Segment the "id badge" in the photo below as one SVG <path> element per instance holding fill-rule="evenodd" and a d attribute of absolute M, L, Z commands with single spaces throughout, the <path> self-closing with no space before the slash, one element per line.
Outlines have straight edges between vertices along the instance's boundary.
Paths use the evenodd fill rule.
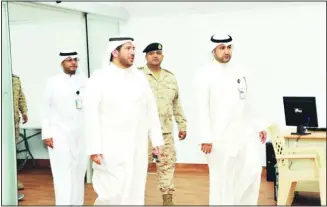
<path fill-rule="evenodd" d="M 75 101 L 76 105 L 76 109 L 82 109 L 83 105 L 82 107 L 82 100 L 80 99 L 76 99 Z"/>
<path fill-rule="evenodd" d="M 247 86 L 245 77 L 241 78 L 243 79 L 238 79 L 237 81 L 238 83 L 238 87 L 239 97 L 242 101 L 243 100 L 246 98 L 247 89 Z"/>
<path fill-rule="evenodd" d="M 242 100 L 244 100 L 246 97 L 244 88 L 240 88 L 238 89 L 239 93 L 239 98 Z"/>

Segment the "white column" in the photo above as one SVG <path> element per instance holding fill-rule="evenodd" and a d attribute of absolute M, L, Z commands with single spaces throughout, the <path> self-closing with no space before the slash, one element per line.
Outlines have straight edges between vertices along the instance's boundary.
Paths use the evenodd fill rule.
<path fill-rule="evenodd" d="M 18 205 L 17 188 L 17 179 L 16 156 L 16 151 L 14 129 L 13 99 L 12 86 L 12 69 L 10 41 L 9 29 L 8 6 L 8 2 L 2 2 L 2 58 L 2 123 L 2 154 L 1 152 L 2 160 L 2 200 L 2 205 Z"/>

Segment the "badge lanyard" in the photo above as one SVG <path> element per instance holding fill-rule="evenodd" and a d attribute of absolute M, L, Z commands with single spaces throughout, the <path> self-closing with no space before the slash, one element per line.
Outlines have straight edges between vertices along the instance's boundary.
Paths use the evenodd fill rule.
<path fill-rule="evenodd" d="M 237 79 L 238 87 L 239 97 L 242 101 L 243 100 L 246 98 L 247 86 L 246 79 L 245 77 L 241 78 L 244 80 L 245 86 L 244 84 L 242 88 L 241 82 L 243 82 L 239 79 Z"/>

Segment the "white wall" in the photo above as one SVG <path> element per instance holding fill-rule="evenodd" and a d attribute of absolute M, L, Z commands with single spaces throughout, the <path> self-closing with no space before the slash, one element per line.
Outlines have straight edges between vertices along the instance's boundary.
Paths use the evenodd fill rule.
<path fill-rule="evenodd" d="M 87 74 L 86 49 L 86 40 L 84 19 L 82 12 L 69 11 L 61 9 L 55 9 L 41 5 L 31 4 L 19 4 L 9 3 L 10 31 L 13 73 L 19 76 L 21 81 L 24 93 L 27 101 L 29 121 L 25 125 L 32 127 L 41 128 L 41 115 L 40 111 L 43 92 L 44 87 L 47 79 L 52 76 L 61 72 L 61 68 L 59 60 L 59 55 L 60 51 L 73 49 L 78 51 L 81 60 L 79 63 L 80 70 Z M 46 149 L 43 144 L 40 136 L 36 136 L 29 140 L 30 148 L 35 158 L 43 157 L 47 158 L 48 154 Z M 30 130 L 28 134 L 36 132 Z M 23 154 L 19 154 L 18 157 L 24 156 Z M 20 145 L 17 147 L 21 148 L 24 146 Z"/>
<path fill-rule="evenodd" d="M 81 12 L 32 3 L 9 3 L 10 31 L 12 59 L 13 73 L 20 77 L 22 85 L 27 101 L 29 121 L 24 126 L 41 128 L 40 112 L 41 102 L 45 81 L 50 77 L 62 71 L 59 60 L 59 52 L 63 50 L 76 50 L 80 56 L 79 69 L 88 75 L 87 52 L 87 42 L 85 20 L 83 13 Z M 118 20 L 94 14 L 90 14 L 88 20 L 88 29 L 89 33 L 88 38 L 90 54 L 89 57 L 91 71 L 98 67 L 99 57 L 100 53 L 104 54 L 103 50 L 107 45 L 109 37 L 117 33 L 118 29 Z M 29 140 L 30 149 L 35 159 L 48 159 L 48 153 L 42 142 L 40 135 L 37 135 Z M 35 133 L 39 130 L 28 130 L 28 136 Z M 24 157 L 24 154 L 19 154 L 18 158 Z M 24 145 L 19 145 L 18 148 L 23 149 Z"/>
<path fill-rule="evenodd" d="M 117 20 L 113 19 L 109 19 L 98 15 L 89 14 L 87 15 L 88 25 L 89 48 L 90 60 L 90 74 L 92 75 L 94 71 L 102 67 L 104 63 L 105 57 L 109 62 L 109 59 L 106 53 L 109 41 L 109 38 L 118 34 L 119 32 L 119 23 Z"/>
<path fill-rule="evenodd" d="M 222 30 L 231 34 L 235 40 L 234 60 L 245 64 L 256 76 L 254 87 L 259 105 L 258 110 L 270 121 L 285 125 L 283 108 L 282 96 L 316 96 L 320 126 L 326 126 L 326 16 L 325 3 L 301 3 L 288 6 L 281 4 L 271 7 L 270 5 L 257 7 L 252 3 L 253 7 L 247 10 L 237 9 L 226 9 L 215 13 L 197 14 L 179 14 L 145 17 L 133 17 L 125 24 L 121 25 L 120 32 L 135 37 L 137 50 L 136 61 L 137 66 L 145 64 L 144 55 L 142 51 L 146 45 L 154 41 L 160 41 L 163 45 L 165 57 L 163 66 L 175 74 L 179 82 L 182 104 L 188 119 L 188 136 L 185 141 L 176 143 L 178 163 L 206 163 L 204 156 L 196 144 L 196 138 L 193 130 L 196 123 L 192 109 L 192 92 L 189 88 L 195 70 L 207 61 L 207 45 L 210 37 L 216 30 Z M 262 165 L 265 166 L 265 149 L 263 144 L 259 149 L 262 155 Z M 157 8 L 161 8 L 158 2 Z"/>

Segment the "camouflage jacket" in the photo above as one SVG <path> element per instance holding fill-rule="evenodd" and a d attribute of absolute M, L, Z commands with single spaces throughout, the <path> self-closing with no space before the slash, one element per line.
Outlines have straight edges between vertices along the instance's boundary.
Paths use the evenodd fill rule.
<path fill-rule="evenodd" d="M 14 116 L 15 122 L 18 122 L 19 120 L 19 112 L 22 114 L 27 113 L 27 105 L 26 101 L 25 96 L 22 89 L 20 79 L 18 76 L 14 75 L 12 75 L 13 87 L 13 96 L 14 112 Z"/>
<path fill-rule="evenodd" d="M 165 69 L 161 69 L 160 75 L 159 79 L 156 78 L 150 69 L 146 66 L 137 68 L 142 71 L 143 71 L 150 84 L 151 88 L 156 99 L 160 121 L 161 123 L 162 133 L 171 133 L 173 130 L 172 117 L 173 115 L 178 127 L 179 131 L 186 131 L 187 120 L 186 120 L 181 104 L 179 96 L 179 91 L 177 81 L 173 73 Z"/>

